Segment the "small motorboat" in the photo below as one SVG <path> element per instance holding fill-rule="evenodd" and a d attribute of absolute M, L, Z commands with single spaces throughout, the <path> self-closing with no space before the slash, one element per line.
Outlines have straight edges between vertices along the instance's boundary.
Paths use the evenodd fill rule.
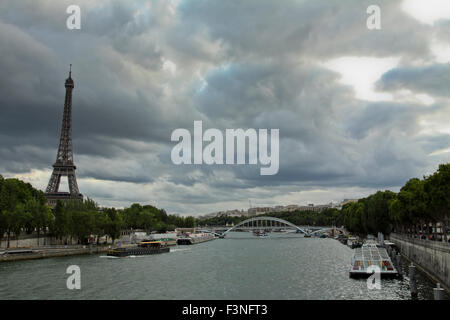
<path fill-rule="evenodd" d="M 268 237 L 268 233 L 264 232 L 266 231 L 260 230 L 256 230 L 258 231 L 254 231 L 253 234 L 258 237 L 264 237 L 262 238 Z"/>

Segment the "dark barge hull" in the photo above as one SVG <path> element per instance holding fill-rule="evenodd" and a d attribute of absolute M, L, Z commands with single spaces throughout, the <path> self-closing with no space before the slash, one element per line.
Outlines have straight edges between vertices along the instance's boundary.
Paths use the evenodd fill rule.
<path fill-rule="evenodd" d="M 122 257 L 131 256 L 146 255 L 163 253 L 171 251 L 170 250 L 170 248 L 151 248 L 138 247 L 134 248 L 118 248 L 111 250 L 107 253 L 107 256 L 111 256 Z"/>
<path fill-rule="evenodd" d="M 350 278 L 358 279 L 371 277 L 370 276 L 375 273 L 365 273 L 361 272 L 355 273 L 350 272 L 349 275 Z M 380 277 L 383 279 L 395 279 L 400 277 L 398 273 L 380 273 Z"/>
<path fill-rule="evenodd" d="M 187 237 L 189 238 L 178 238 L 177 241 L 177 245 L 190 245 L 202 243 L 208 241 L 214 240 L 216 238 L 212 237 L 196 238 L 191 238 Z"/>

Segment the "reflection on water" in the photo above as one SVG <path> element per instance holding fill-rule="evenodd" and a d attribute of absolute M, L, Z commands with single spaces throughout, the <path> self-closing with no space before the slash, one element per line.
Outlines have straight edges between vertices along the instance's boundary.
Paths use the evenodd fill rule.
<path fill-rule="evenodd" d="M 55 258 L 4 263 L 0 263 L 0 299 L 410 299 L 409 280 L 406 275 L 402 280 L 392 279 L 382 279 L 382 290 L 368 290 L 365 279 L 350 279 L 348 275 L 352 250 L 333 239 L 305 238 L 298 234 L 272 234 L 267 238 L 257 238 L 248 233 L 231 233 L 225 238 L 190 246 L 172 247 L 170 253 L 155 255 L 111 259 L 103 255 L 92 255 Z M 67 276 L 66 270 L 69 265 L 78 265 L 81 269 L 81 290 L 67 290 L 66 285 Z M 418 271 L 418 281 L 419 299 L 433 299 L 433 283 Z M 403 270 L 407 271 L 407 263 L 403 262 Z"/>

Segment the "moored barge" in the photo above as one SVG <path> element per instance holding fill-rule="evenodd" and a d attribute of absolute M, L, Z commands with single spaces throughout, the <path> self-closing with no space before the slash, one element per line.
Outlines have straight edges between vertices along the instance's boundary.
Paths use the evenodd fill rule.
<path fill-rule="evenodd" d="M 180 245 L 190 245 L 200 243 L 207 241 L 210 241 L 215 239 L 214 235 L 210 233 L 197 233 L 193 234 L 188 233 L 183 237 L 179 237 L 177 240 L 177 244 Z"/>
<path fill-rule="evenodd" d="M 355 252 L 351 262 L 351 267 L 349 273 L 350 278 L 363 277 L 368 277 L 374 273 L 373 266 L 378 267 L 379 273 L 380 271 L 380 276 L 384 278 L 389 277 L 398 277 L 398 272 L 394 266 L 385 248 L 383 248 L 373 241 L 368 241 L 362 245 L 362 247 L 355 249 Z"/>
<path fill-rule="evenodd" d="M 125 257 L 128 256 L 146 255 L 162 253 L 169 252 L 170 250 L 168 246 L 163 244 L 159 241 L 147 241 L 145 240 L 141 242 L 136 246 L 130 247 L 119 247 L 112 249 L 107 252 L 107 256 Z"/>

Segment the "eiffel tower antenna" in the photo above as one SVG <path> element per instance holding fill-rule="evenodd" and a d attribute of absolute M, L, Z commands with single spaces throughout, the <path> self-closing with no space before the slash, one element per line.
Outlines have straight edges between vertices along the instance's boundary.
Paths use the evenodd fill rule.
<path fill-rule="evenodd" d="M 57 200 L 62 200 L 75 199 L 82 200 L 83 196 L 79 191 L 75 174 L 76 167 L 73 160 L 72 137 L 72 91 L 74 88 L 74 82 L 71 76 L 71 69 L 72 65 L 70 63 L 69 76 L 65 82 L 66 93 L 65 95 L 64 110 L 59 143 L 56 160 L 53 166 L 53 171 L 46 189 L 45 195 L 50 206 L 55 207 Z M 59 189 L 61 178 L 63 176 L 68 176 L 69 192 L 60 192 Z"/>

